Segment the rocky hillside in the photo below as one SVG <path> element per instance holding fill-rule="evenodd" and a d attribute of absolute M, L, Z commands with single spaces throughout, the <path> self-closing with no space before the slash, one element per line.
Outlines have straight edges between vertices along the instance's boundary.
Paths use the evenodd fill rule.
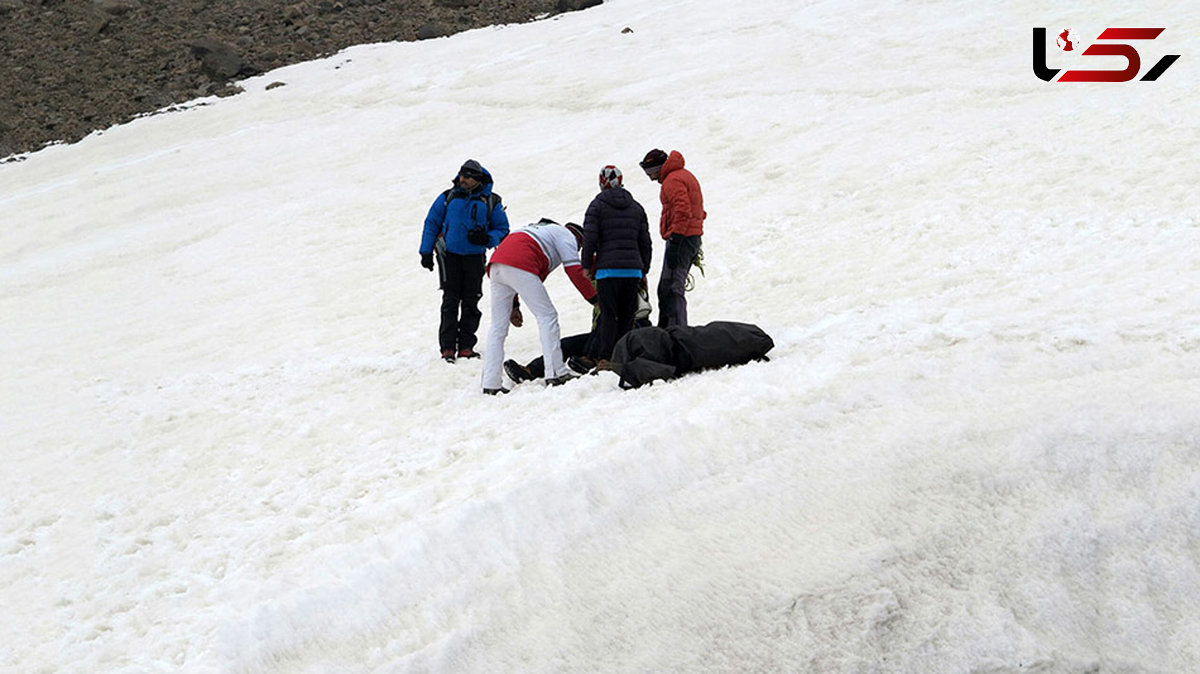
<path fill-rule="evenodd" d="M 236 94 L 236 79 L 325 55 L 356 44 L 427 39 L 487 25 L 521 22 L 596 5 L 602 0 L 0 0 L 0 158 L 35 150 L 52 141 L 74 142 L 92 132 L 199 96 Z"/>

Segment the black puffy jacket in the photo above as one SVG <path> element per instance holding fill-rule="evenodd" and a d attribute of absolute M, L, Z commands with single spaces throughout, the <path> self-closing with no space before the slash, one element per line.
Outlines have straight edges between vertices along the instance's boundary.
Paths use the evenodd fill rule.
<path fill-rule="evenodd" d="M 584 240 L 581 258 L 583 268 L 594 272 L 603 269 L 641 269 L 644 274 L 649 274 L 652 252 L 647 216 L 643 208 L 623 186 L 601 191 L 588 206 L 584 220 Z"/>

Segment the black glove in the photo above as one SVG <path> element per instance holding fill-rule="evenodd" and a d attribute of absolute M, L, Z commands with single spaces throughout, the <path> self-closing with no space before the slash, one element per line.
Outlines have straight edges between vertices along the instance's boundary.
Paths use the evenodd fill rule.
<path fill-rule="evenodd" d="M 683 260 L 683 248 L 684 236 L 677 234 L 673 234 L 669 239 L 665 255 L 665 264 L 668 269 L 674 269 L 680 267 L 688 261 Z"/>
<path fill-rule="evenodd" d="M 434 259 L 432 253 L 421 253 L 421 266 L 425 268 L 430 271 L 434 271 Z"/>
<path fill-rule="evenodd" d="M 467 231 L 467 240 L 474 245 L 481 245 L 486 246 L 489 241 L 488 232 L 481 226 L 477 226 Z"/>

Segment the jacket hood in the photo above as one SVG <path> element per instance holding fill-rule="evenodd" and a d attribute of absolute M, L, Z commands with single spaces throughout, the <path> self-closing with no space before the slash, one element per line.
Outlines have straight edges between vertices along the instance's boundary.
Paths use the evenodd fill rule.
<path fill-rule="evenodd" d="M 685 161 L 683 155 L 676 150 L 672 150 L 669 154 L 667 159 L 660 170 L 661 175 L 664 176 L 674 171 L 685 167 Z"/>
<path fill-rule="evenodd" d="M 627 208 L 632 204 L 634 200 L 631 194 L 624 187 L 618 187 L 601 191 L 598 196 L 600 200 L 608 205 L 618 209 L 623 209 Z"/>
<path fill-rule="evenodd" d="M 489 171 L 474 159 L 468 159 L 453 176 L 452 181 L 455 188 L 459 188 L 459 174 L 465 169 L 476 171 L 483 174 L 484 178 L 481 184 L 480 193 L 490 194 L 493 184 L 493 178 Z"/>

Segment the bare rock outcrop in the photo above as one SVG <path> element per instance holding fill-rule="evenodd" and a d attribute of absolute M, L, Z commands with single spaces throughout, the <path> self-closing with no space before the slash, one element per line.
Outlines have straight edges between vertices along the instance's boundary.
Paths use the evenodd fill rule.
<path fill-rule="evenodd" d="M 524 21 L 599 4 L 600 0 L 169 0 L 0 0 L 0 158 L 35 150 L 50 142 L 74 142 L 94 131 L 200 96 L 234 94 L 240 89 L 230 83 L 239 78 L 326 55 L 357 44 L 434 38 L 473 28 Z"/>

